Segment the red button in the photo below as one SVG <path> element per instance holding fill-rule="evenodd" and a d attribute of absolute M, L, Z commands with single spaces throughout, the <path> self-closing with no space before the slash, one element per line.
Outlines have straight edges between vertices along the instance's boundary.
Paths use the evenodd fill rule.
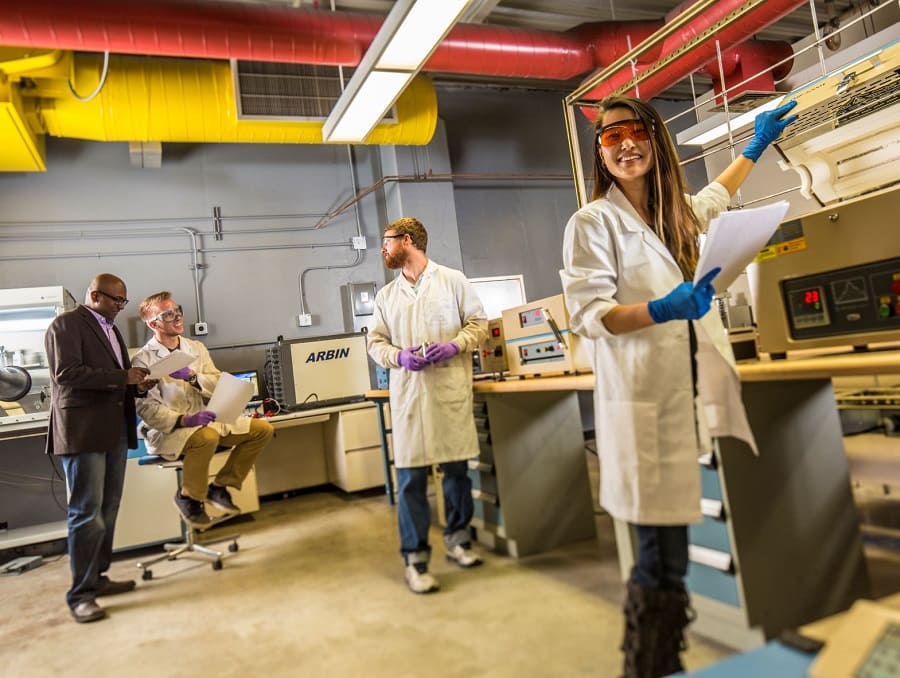
<path fill-rule="evenodd" d="M 894 280 L 891 285 L 891 289 L 894 294 L 900 294 L 900 280 Z"/>

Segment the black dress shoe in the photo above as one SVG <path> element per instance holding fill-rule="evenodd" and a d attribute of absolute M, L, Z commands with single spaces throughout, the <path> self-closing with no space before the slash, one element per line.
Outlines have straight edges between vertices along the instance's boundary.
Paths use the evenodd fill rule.
<path fill-rule="evenodd" d="M 136 584 L 134 580 L 116 581 L 110 580 L 106 580 L 102 581 L 96 595 L 99 596 L 108 596 L 120 594 L 132 591 L 136 588 Z"/>
<path fill-rule="evenodd" d="M 80 602 L 71 608 L 71 613 L 76 622 L 81 623 L 87 623 L 97 621 L 106 617 L 106 611 L 101 608 L 94 600 Z"/>

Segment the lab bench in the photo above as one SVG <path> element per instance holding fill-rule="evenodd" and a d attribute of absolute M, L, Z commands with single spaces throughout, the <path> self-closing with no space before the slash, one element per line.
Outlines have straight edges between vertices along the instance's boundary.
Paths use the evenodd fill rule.
<path fill-rule="evenodd" d="M 261 455 L 241 491 L 232 493 L 235 501 L 246 513 L 258 510 L 260 496 L 275 495 L 298 489 L 331 483 L 348 492 L 381 486 L 384 482 L 375 407 L 366 401 L 280 414 L 270 418 L 276 433 Z M 66 538 L 67 531 L 65 519 L 66 487 L 59 460 L 44 453 L 47 431 L 47 417 L 24 421 L 0 420 L 0 476 L 5 488 L 0 495 L 0 522 L 6 522 L 5 529 L 0 529 L 0 550 Z M 129 450 L 122 504 L 117 522 L 114 550 L 122 550 L 166 541 L 180 536 L 181 525 L 172 500 L 177 484 L 175 471 L 138 466 L 138 458 L 146 452 L 142 440 L 138 450 Z M 225 460 L 225 455 L 217 455 L 211 463 L 210 471 L 213 475 Z"/>
<path fill-rule="evenodd" d="M 900 374 L 900 349 L 864 352 L 802 352 L 780 361 L 760 360 L 738 364 L 745 407 L 760 453 L 757 458 L 744 443 L 732 438 L 716 438 L 712 454 L 700 459 L 703 522 L 689 527 L 690 563 L 687 581 L 698 617 L 691 629 L 739 650 L 758 646 L 787 629 L 845 610 L 855 599 L 869 595 L 869 584 L 832 383 L 834 377 Z M 473 387 L 481 454 L 469 464 L 476 506 L 475 533 L 483 544 L 514 556 L 537 552 L 593 534 L 593 520 L 575 391 L 593 390 L 593 374 L 476 382 Z M 622 577 L 627 577 L 633 560 L 633 538 L 626 524 L 615 521 Z M 386 402 L 388 391 L 371 391 L 366 397 Z M 597 445 L 603 445 L 603 431 L 597 431 Z"/>

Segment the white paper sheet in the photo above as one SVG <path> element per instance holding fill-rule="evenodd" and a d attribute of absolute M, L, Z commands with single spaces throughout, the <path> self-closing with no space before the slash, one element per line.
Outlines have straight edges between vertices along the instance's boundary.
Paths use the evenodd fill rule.
<path fill-rule="evenodd" d="M 253 394 L 253 386 L 250 382 L 239 379 L 226 372 L 222 372 L 215 389 L 205 409 L 217 414 L 216 422 L 227 424 L 234 423 L 243 412 Z"/>
<path fill-rule="evenodd" d="M 148 379 L 159 379 L 166 376 L 187 366 L 194 362 L 196 358 L 182 351 L 175 351 L 149 367 L 150 373 Z"/>
<path fill-rule="evenodd" d="M 711 222 L 698 264 L 694 280 L 695 283 L 708 272 L 717 266 L 723 269 L 712 281 L 717 293 L 722 293 L 728 288 L 771 238 L 787 211 L 789 204 L 786 200 L 760 207 L 723 212 Z"/>

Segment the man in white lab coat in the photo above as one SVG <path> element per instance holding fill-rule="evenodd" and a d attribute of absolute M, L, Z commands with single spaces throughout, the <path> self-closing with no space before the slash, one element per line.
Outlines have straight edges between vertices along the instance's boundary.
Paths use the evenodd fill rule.
<path fill-rule="evenodd" d="M 272 437 L 274 430 L 269 422 L 242 416 L 232 423 L 216 422 L 216 414 L 206 409 L 206 405 L 214 390 L 221 374 L 203 344 L 183 337 L 183 311 L 167 290 L 147 297 L 140 304 L 140 317 L 155 335 L 133 358 L 133 365 L 149 368 L 177 350 L 193 357 L 193 362 L 161 379 L 140 403 L 137 413 L 142 420 L 139 429 L 150 453 L 173 459 L 183 458 L 182 486 L 174 498 L 175 505 L 184 520 L 199 530 L 209 527 L 212 521 L 205 509 L 204 502 L 208 501 L 222 511 L 233 514 L 241 512 L 231 499 L 228 487 L 240 489 L 261 451 Z M 209 484 L 209 462 L 220 446 L 233 447 L 225 464 Z"/>
<path fill-rule="evenodd" d="M 487 328 L 487 317 L 474 289 L 461 272 L 437 264 L 426 257 L 427 231 L 417 219 L 405 217 L 389 224 L 385 230 L 381 250 L 386 265 L 402 273 L 377 293 L 374 326 L 368 336 L 368 352 L 379 365 L 390 369 L 390 396 L 394 457 L 398 480 L 398 515 L 401 546 L 407 584 L 414 593 L 427 593 L 438 590 L 438 581 L 428 572 L 430 509 L 426 493 L 428 475 L 432 465 L 439 464 L 443 472 L 443 489 L 447 525 L 443 532 L 447 558 L 462 567 L 472 567 L 482 562 L 472 551 L 468 527 L 474 511 L 466 460 L 479 454 L 473 412 L 471 352 L 485 339 Z"/>

